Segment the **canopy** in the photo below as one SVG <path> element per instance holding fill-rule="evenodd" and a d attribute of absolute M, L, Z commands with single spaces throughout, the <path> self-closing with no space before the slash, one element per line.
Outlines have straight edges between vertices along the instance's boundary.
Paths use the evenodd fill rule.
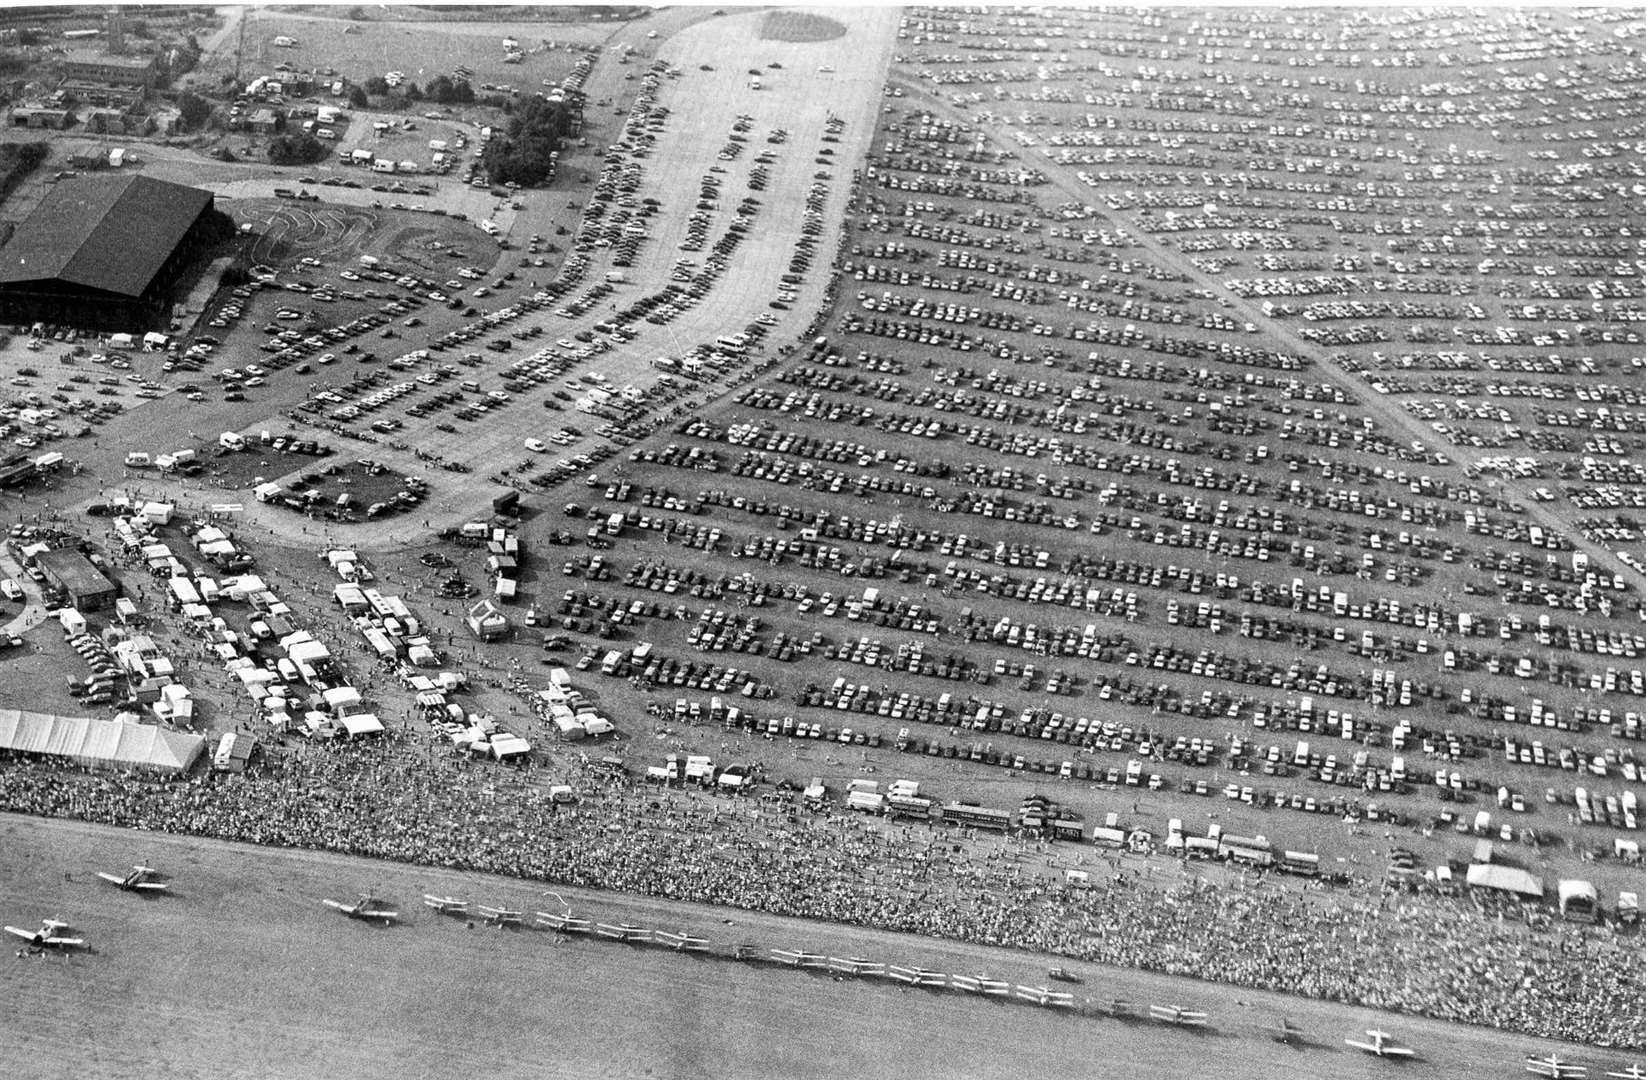
<path fill-rule="evenodd" d="M 342 718 L 340 723 L 351 737 L 369 734 L 381 733 L 384 729 L 382 724 L 376 716 L 368 714 L 359 714 Z"/>
<path fill-rule="evenodd" d="M 1466 881 L 1469 886 L 1511 893 L 1526 898 L 1540 899 L 1543 895 L 1543 886 L 1537 877 L 1522 869 L 1498 864 L 1471 864 L 1467 870 Z"/>
<path fill-rule="evenodd" d="M 67 717 L 0 708 L 0 749 L 65 757 L 92 768 L 137 768 L 172 773 L 187 771 L 202 754 L 205 740 L 199 736 L 171 731 L 152 725 Z"/>

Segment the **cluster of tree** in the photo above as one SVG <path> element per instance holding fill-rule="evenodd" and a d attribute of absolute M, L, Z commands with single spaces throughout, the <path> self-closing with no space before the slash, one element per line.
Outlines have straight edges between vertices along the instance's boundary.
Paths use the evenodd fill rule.
<path fill-rule="evenodd" d="M 429 81 L 424 90 L 424 97 L 441 104 L 472 104 L 475 100 L 474 90 L 466 79 L 454 79 L 445 75 L 440 75 Z"/>
<path fill-rule="evenodd" d="M 328 157 L 325 144 L 305 132 L 289 132 L 275 137 L 269 144 L 268 156 L 271 163 L 277 165 L 303 165 L 316 163 Z"/>
<path fill-rule="evenodd" d="M 162 51 L 160 57 L 156 79 L 156 86 L 161 89 L 169 87 L 174 80 L 193 70 L 201 58 L 202 50 L 193 35 L 188 35 L 181 44 Z"/>
<path fill-rule="evenodd" d="M 572 125 L 572 113 L 563 102 L 552 102 L 540 97 L 533 97 L 516 107 L 506 133 L 502 138 L 494 137 L 483 152 L 482 161 L 492 183 L 515 182 L 525 187 L 542 183 L 552 175 L 554 164 L 551 154 L 557 151 Z"/>
<path fill-rule="evenodd" d="M 207 99 L 190 91 L 185 91 L 176 98 L 180 114 L 179 124 L 182 131 L 194 131 L 205 125 L 211 117 L 214 105 Z"/>

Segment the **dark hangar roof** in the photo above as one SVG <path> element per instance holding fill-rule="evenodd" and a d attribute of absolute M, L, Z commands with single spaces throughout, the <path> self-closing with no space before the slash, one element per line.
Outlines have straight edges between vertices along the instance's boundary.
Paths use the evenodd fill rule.
<path fill-rule="evenodd" d="M 66 180 L 56 184 L 0 251 L 0 285 L 52 280 L 122 296 L 140 296 L 214 196 L 208 191 L 128 173 L 123 175 Z"/>

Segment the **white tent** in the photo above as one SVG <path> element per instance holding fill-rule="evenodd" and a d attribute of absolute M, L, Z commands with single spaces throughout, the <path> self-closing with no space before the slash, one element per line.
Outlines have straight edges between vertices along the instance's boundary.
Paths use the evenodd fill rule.
<path fill-rule="evenodd" d="M 385 729 L 376 715 L 366 714 L 358 714 L 342 718 L 340 722 L 343 728 L 350 737 L 381 733 Z"/>
<path fill-rule="evenodd" d="M 205 740 L 200 736 L 170 731 L 153 725 L 65 717 L 0 708 L 0 749 L 65 757 L 92 768 L 133 768 L 173 773 L 186 772 L 203 753 Z"/>

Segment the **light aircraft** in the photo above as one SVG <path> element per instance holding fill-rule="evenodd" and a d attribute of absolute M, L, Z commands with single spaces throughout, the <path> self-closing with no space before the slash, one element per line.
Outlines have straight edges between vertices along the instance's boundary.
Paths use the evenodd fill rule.
<path fill-rule="evenodd" d="M 1008 982 L 980 976 L 977 981 L 981 993 L 985 996 L 1005 997 L 1010 995 L 1010 986 Z"/>
<path fill-rule="evenodd" d="M 72 949 L 89 947 L 83 938 L 61 936 L 60 931 L 71 929 L 70 923 L 54 919 L 43 919 L 40 930 L 32 932 L 8 925 L 4 927 L 7 932 L 25 940 L 29 945 L 39 948 Z"/>
<path fill-rule="evenodd" d="M 1018 985 L 1014 989 L 1014 995 L 1019 998 L 1042 1006 L 1063 1007 L 1073 1007 L 1073 996 L 1069 993 L 1054 991 L 1047 987 L 1033 987 Z"/>
<path fill-rule="evenodd" d="M 774 948 L 769 951 L 773 961 L 790 966 L 798 966 L 802 953 L 793 951 Z"/>
<path fill-rule="evenodd" d="M 1415 1050 L 1393 1044 L 1391 1035 L 1378 1029 L 1367 1029 L 1365 1039 L 1349 1037 L 1344 1040 L 1347 1045 L 1378 1057 L 1406 1058 L 1415 1056 Z"/>
<path fill-rule="evenodd" d="M 664 931 L 656 931 L 653 938 L 657 943 L 676 950 L 686 952 L 703 952 L 708 950 L 708 939 L 693 936 L 683 932 L 678 934 L 671 933 Z"/>
<path fill-rule="evenodd" d="M 885 970 L 885 977 L 911 985 L 917 983 L 918 969 L 911 968 L 895 965 L 888 965 Z"/>
<path fill-rule="evenodd" d="M 536 913 L 536 920 L 558 931 L 569 934 L 588 934 L 592 932 L 592 925 L 588 919 L 573 917 L 567 914 L 553 914 L 540 911 Z"/>
<path fill-rule="evenodd" d="M 1279 1023 L 1266 1029 L 1276 1041 L 1290 1045 L 1301 1040 L 1304 1033 L 1302 1028 L 1292 1022 L 1289 1017 L 1283 1017 Z"/>
<path fill-rule="evenodd" d="M 1554 1080 L 1565 1080 L 1565 1078 L 1578 1078 L 1586 1076 L 1587 1068 L 1564 1060 L 1552 1053 L 1546 1057 L 1527 1056 L 1525 1066 L 1527 1072 Z"/>
<path fill-rule="evenodd" d="M 1606 1076 L 1615 1080 L 1646 1080 L 1646 1069 L 1642 1069 L 1638 1064 L 1634 1064 L 1622 1071 L 1607 1071 Z"/>
<path fill-rule="evenodd" d="M 169 888 L 168 884 L 152 879 L 158 873 L 153 868 L 137 865 L 123 876 L 102 872 L 97 873 L 97 877 L 116 886 L 122 890 L 149 893 L 165 892 Z"/>
<path fill-rule="evenodd" d="M 477 911 L 486 922 L 500 927 L 509 926 L 520 926 L 523 919 L 523 912 L 520 911 L 479 905 Z"/>
<path fill-rule="evenodd" d="M 382 903 L 369 893 L 362 893 L 357 902 L 351 905 L 327 898 L 321 901 L 325 906 L 342 912 L 351 918 L 365 921 L 378 920 L 387 925 L 399 919 L 399 912 L 382 908 Z"/>
<path fill-rule="evenodd" d="M 949 979 L 950 987 L 969 993 L 979 993 L 981 989 L 980 980 L 975 977 L 951 974 Z"/>
<path fill-rule="evenodd" d="M 1186 1010 L 1176 1005 L 1150 1005 L 1149 1010 L 1151 1018 L 1158 1021 L 1179 1026 L 1196 1027 L 1205 1027 L 1207 1023 L 1207 1015 L 1204 1011 Z"/>
<path fill-rule="evenodd" d="M 828 962 L 831 969 L 842 974 L 847 974 L 855 976 L 872 975 L 885 975 L 885 965 L 858 957 L 845 958 L 829 957 Z"/>
<path fill-rule="evenodd" d="M 468 902 L 451 896 L 441 897 L 430 894 L 424 894 L 422 903 L 441 914 L 464 915 L 468 914 Z"/>
<path fill-rule="evenodd" d="M 1131 1018 L 1135 1003 L 1127 999 L 1117 997 L 1111 1000 L 1109 1007 L 1110 1015 L 1115 1018 Z"/>
<path fill-rule="evenodd" d="M 651 938 L 651 930 L 627 924 L 614 924 L 597 923 L 594 930 L 598 935 L 609 939 L 633 943 L 649 942 Z"/>
<path fill-rule="evenodd" d="M 1047 974 L 1053 980 L 1077 984 L 1083 983 L 1083 979 L 1079 975 L 1064 967 L 1052 967 Z"/>
<path fill-rule="evenodd" d="M 827 958 L 823 955 L 800 952 L 798 962 L 798 967 L 809 969 L 821 969 L 827 967 Z"/>

